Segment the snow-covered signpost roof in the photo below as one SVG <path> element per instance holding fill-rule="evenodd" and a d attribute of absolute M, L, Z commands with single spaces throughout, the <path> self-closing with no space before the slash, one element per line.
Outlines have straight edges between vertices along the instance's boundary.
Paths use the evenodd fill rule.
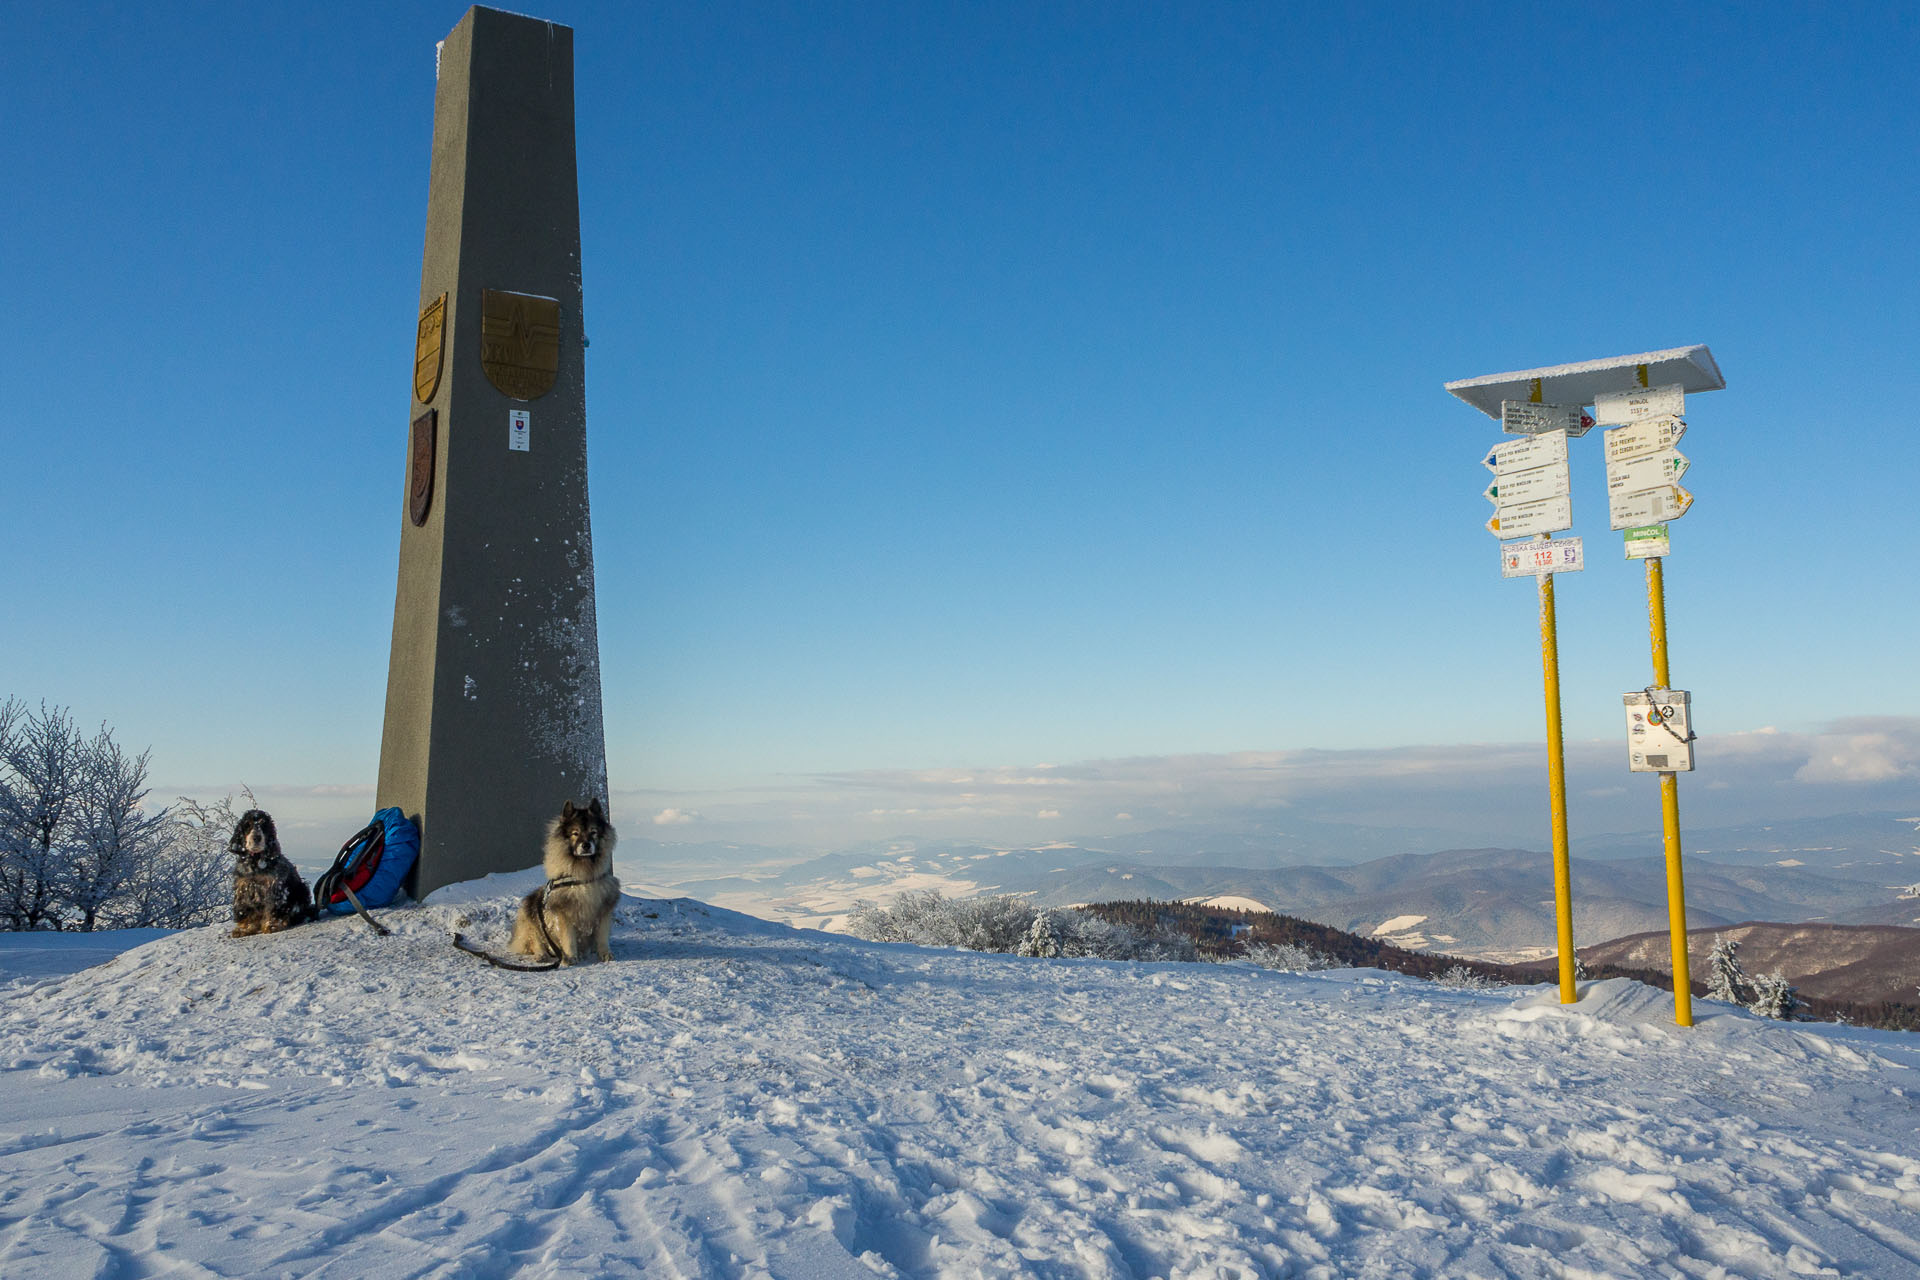
<path fill-rule="evenodd" d="M 1502 402 L 1515 401 L 1581 406 L 1593 405 L 1601 395 L 1647 387 L 1678 386 L 1684 393 L 1724 389 L 1726 383 L 1706 345 L 1697 345 L 1476 377 L 1445 383 L 1445 390 L 1496 420 L 1502 416 Z"/>

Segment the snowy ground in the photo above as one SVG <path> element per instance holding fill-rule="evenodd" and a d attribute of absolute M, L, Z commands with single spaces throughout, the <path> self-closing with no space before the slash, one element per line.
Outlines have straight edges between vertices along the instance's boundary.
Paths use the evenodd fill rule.
<path fill-rule="evenodd" d="M 493 970 L 447 945 L 455 924 L 498 945 L 512 901 L 496 883 L 467 901 L 386 913 L 397 935 L 381 940 L 352 918 L 236 942 L 214 929 L 163 937 L 72 977 L 29 976 L 0 992 L 0 1274 L 7 1276 L 463 1276 L 1083 1277 L 1920 1276 L 1920 1036 L 1761 1022 L 1708 1004 L 1691 1034 L 1671 1027 L 1669 996 L 1624 982 L 1594 984 L 1568 1009 L 1547 988 L 1472 994 L 1366 971 L 1290 976 L 1235 966 L 1124 965 L 927 951 L 797 931 L 688 901 L 623 903 L 610 964 L 532 975 Z"/>

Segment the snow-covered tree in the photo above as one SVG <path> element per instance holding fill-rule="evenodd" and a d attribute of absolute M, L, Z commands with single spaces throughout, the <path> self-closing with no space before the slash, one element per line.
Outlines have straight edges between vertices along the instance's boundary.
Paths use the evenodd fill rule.
<path fill-rule="evenodd" d="M 182 796 L 171 806 L 160 846 L 141 862 L 116 909 L 116 924 L 125 927 L 191 928 L 222 920 L 231 909 L 233 861 L 227 843 L 242 811 L 259 806 L 251 791 L 243 788 L 239 805 L 231 795 L 209 805 Z"/>
<path fill-rule="evenodd" d="M 0 709 L 0 918 L 10 930 L 28 930 L 60 927 L 62 867 L 70 850 L 74 814 L 84 788 L 86 743 L 66 710 L 41 705 L 37 713 L 10 697 Z"/>
<path fill-rule="evenodd" d="M 1753 997 L 1748 1006 L 1749 1011 L 1763 1017 L 1781 1020 L 1792 1020 L 1800 1004 L 1796 989 L 1786 981 L 1782 975 L 1776 973 L 1756 977 L 1752 981 Z"/>
<path fill-rule="evenodd" d="M 1041 958 L 1058 958 L 1064 953 L 1059 935 L 1059 914 L 1049 909 L 1040 911 L 1035 917 L 1028 933 L 1018 947 L 1018 955 Z"/>
<path fill-rule="evenodd" d="M 70 853 L 63 871 L 63 900 L 76 918 L 71 923 L 80 930 L 90 931 L 126 896 L 145 865 L 160 856 L 166 841 L 172 815 L 164 808 L 152 813 L 142 807 L 147 795 L 146 776 L 150 751 L 129 757 L 104 725 L 84 751 L 84 775 L 74 814 Z"/>
<path fill-rule="evenodd" d="M 1737 960 L 1739 942 L 1721 935 L 1716 938 L 1710 958 L 1710 976 L 1708 998 L 1728 1003 L 1746 1005 L 1753 999 L 1753 988 Z"/>
<path fill-rule="evenodd" d="M 36 712 L 14 697 L 0 704 L 0 928 L 18 930 L 188 926 L 211 922 L 230 899 L 232 882 L 224 844 L 235 822 L 230 798 L 210 807 L 183 801 L 181 811 L 149 807 L 146 777 L 150 752 L 131 755 L 118 745 L 105 724 L 90 740 L 78 731 L 68 710 L 41 705 Z"/>

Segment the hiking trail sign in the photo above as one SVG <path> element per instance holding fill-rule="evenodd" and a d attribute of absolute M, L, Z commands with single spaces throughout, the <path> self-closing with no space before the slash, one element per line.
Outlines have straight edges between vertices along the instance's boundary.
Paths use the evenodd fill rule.
<path fill-rule="evenodd" d="M 1652 655 L 1657 689 L 1669 690 L 1662 561 L 1669 548 L 1666 523 L 1687 513 L 1693 496 L 1677 483 L 1690 464 L 1676 446 L 1684 431 L 1685 394 L 1722 389 L 1726 384 L 1707 346 L 1698 345 L 1457 380 L 1444 385 L 1449 393 L 1501 422 L 1505 432 L 1521 438 L 1498 445 L 1482 459 L 1496 477 L 1484 494 L 1497 508 L 1486 527 L 1503 541 L 1537 533 L 1532 542 L 1504 541 L 1501 550 L 1503 577 L 1535 576 L 1538 590 L 1561 1002 L 1576 1001 L 1554 579 L 1555 573 L 1584 568 L 1579 538 L 1547 537 L 1572 525 L 1566 440 L 1603 424 L 1611 527 L 1625 530 L 1626 555 L 1646 562 Z M 1660 772 L 1666 847 L 1670 934 L 1677 1024 L 1692 1025 L 1676 784 L 1679 752 L 1639 756 L 1634 767 Z M 1681 707 L 1688 694 L 1672 691 Z"/>

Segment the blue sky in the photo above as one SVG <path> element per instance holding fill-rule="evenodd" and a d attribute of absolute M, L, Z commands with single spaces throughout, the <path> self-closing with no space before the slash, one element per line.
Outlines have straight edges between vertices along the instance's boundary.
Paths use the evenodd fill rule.
<path fill-rule="evenodd" d="M 1327 749 L 1358 763 L 1409 749 L 1541 740 L 1534 589 L 1499 577 L 1479 460 L 1499 429 L 1440 390 L 1450 378 L 1707 342 L 1729 387 L 1689 402 L 1690 512 L 1667 564 L 1675 683 L 1693 690 L 1702 733 L 1853 739 L 1861 716 L 1892 727 L 1877 787 L 1913 781 L 1915 460 L 1920 118 L 1911 107 L 1920 22 L 1910 7 L 550 5 L 540 15 L 575 26 L 592 490 L 611 775 L 631 814 L 701 814 L 668 830 L 688 837 L 746 796 L 779 796 L 727 834 L 838 839 L 795 814 L 856 813 L 848 778 Z M 462 10 L 414 4 L 118 6 L 11 6 L 0 22 L 1 153 L 13 195 L 0 204 L 0 349 L 8 353 L 5 687 L 151 745 L 162 789 L 334 796 L 343 819 L 371 806 L 391 619 L 436 43 Z M 1607 528 L 1598 435 L 1574 443 L 1575 517 L 1591 566 L 1559 586 L 1568 736 L 1613 743 L 1621 691 L 1649 681 L 1642 579 Z M 1589 824 L 1656 825 L 1608 811 L 1592 799 Z"/>

